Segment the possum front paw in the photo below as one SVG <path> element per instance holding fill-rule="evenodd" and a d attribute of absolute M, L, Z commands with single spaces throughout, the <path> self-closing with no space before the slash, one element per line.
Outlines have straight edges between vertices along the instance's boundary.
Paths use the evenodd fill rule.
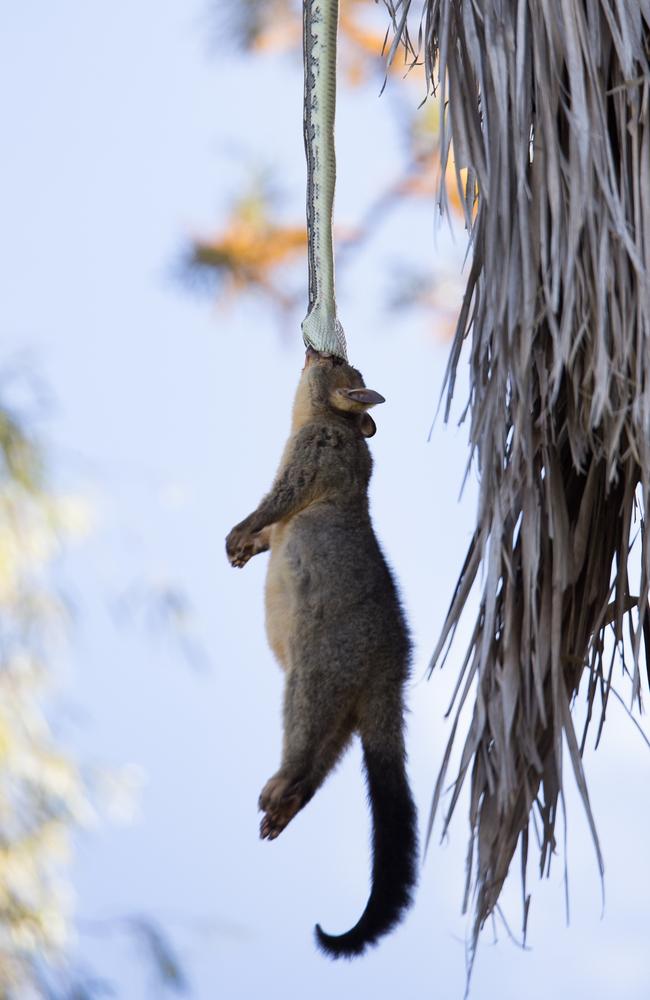
<path fill-rule="evenodd" d="M 260 825 L 260 837 L 264 839 L 275 840 L 292 819 L 311 797 L 303 781 L 290 779 L 280 774 L 277 774 L 269 780 L 260 794 L 259 803 L 259 809 L 265 813 Z"/>
<path fill-rule="evenodd" d="M 250 559 L 255 553 L 255 540 L 253 535 L 247 530 L 238 524 L 231 530 L 226 539 L 226 551 L 228 559 L 233 567 L 242 568 Z"/>

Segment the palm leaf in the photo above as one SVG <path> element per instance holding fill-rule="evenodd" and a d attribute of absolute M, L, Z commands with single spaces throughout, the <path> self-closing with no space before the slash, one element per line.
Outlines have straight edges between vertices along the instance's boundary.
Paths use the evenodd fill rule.
<path fill-rule="evenodd" d="M 466 900 L 474 898 L 473 952 L 482 925 L 495 908 L 518 843 L 522 846 L 524 880 L 531 822 L 539 828 L 540 870 L 546 872 L 555 849 L 557 809 L 562 799 L 562 754 L 567 749 L 603 868 L 584 776 L 571 708 L 582 679 L 586 679 L 589 723 L 599 697 L 603 725 L 613 662 L 604 641 L 607 628 L 631 674 L 633 698 L 640 694 L 639 655 L 648 620 L 650 549 L 645 529 L 650 485 L 650 1 L 639 0 L 424 0 L 419 36 L 431 86 L 439 91 L 444 110 L 443 167 L 453 146 L 456 170 L 469 169 L 461 192 L 474 255 L 446 378 L 449 410 L 461 347 L 468 340 L 470 356 L 470 442 L 481 475 L 477 528 L 431 666 L 437 663 L 456 627 L 472 587 L 482 586 L 480 609 L 458 687 L 458 712 L 473 678 L 477 680 L 475 706 L 446 820 L 447 825 L 466 777 L 470 783 L 470 846 Z M 391 52 L 404 40 L 411 0 L 385 0 L 397 29 Z M 449 761 L 448 749 L 434 799 L 435 812 Z M 636 564 L 629 561 L 636 530 L 641 538 Z M 631 564 L 636 566 L 635 595 L 631 595 Z"/>

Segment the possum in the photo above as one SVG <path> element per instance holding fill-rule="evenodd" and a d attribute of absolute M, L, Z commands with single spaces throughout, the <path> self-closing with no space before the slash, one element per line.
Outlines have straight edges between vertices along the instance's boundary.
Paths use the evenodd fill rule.
<path fill-rule="evenodd" d="M 270 645 L 286 675 L 284 702 L 284 734 L 281 767 L 260 792 L 261 838 L 274 840 L 317 791 L 356 733 L 360 735 L 373 825 L 372 887 L 365 910 L 353 929 L 335 937 L 315 926 L 317 943 L 330 957 L 357 956 L 395 926 L 410 903 L 416 879 L 416 812 L 405 769 L 403 688 L 409 672 L 411 643 L 396 587 L 374 533 L 369 514 L 368 487 L 373 463 L 366 441 L 377 429 L 367 409 L 385 400 L 380 394 L 365 387 L 361 374 L 345 362 L 309 349 L 294 402 L 291 433 L 272 488 L 254 512 L 233 528 L 226 539 L 227 556 L 234 567 L 243 567 L 251 557 L 270 548 L 266 590 L 266 627 Z"/>

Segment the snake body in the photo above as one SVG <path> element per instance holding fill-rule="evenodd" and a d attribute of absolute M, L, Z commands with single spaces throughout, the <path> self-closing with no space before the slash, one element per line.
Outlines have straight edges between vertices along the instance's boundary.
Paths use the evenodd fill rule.
<path fill-rule="evenodd" d="M 336 94 L 336 54 L 338 23 L 338 0 L 303 0 L 304 116 L 304 136 L 307 165 L 307 216 L 309 289 L 308 312 L 302 324 L 303 339 L 307 345 L 322 353 L 332 354 L 347 359 L 345 336 L 336 313 L 332 219 L 336 172 L 334 129 Z"/>

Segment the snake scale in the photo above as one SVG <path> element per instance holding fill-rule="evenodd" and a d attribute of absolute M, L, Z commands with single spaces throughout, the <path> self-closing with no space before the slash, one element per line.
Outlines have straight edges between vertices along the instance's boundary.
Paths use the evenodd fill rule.
<path fill-rule="evenodd" d="M 332 354 L 347 360 L 345 334 L 336 312 L 332 220 L 336 172 L 334 133 L 336 94 L 336 54 L 339 7 L 338 0 L 303 0 L 304 117 L 304 136 L 307 165 L 307 215 L 309 290 L 308 311 L 302 325 L 303 340 L 320 353 Z"/>

